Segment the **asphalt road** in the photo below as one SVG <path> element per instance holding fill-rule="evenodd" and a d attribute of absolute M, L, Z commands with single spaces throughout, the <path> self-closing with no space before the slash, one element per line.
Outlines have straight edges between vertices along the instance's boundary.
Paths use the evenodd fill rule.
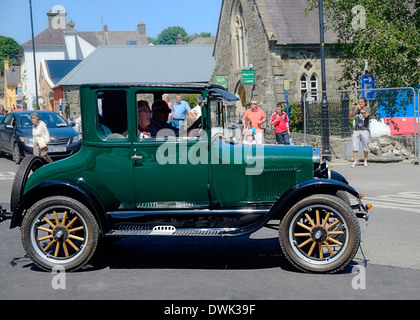
<path fill-rule="evenodd" d="M 73 300 L 110 299 L 170 300 L 157 306 L 150 304 L 156 314 L 163 314 L 166 307 L 171 307 L 171 301 L 184 300 L 247 300 L 260 301 L 264 300 L 337 299 L 420 299 L 420 241 L 419 237 L 420 217 L 420 166 L 406 163 L 372 164 L 368 167 L 351 168 L 348 162 L 332 162 L 330 167 L 344 175 L 355 189 L 366 195 L 365 201 L 374 204 L 368 226 L 361 219 L 362 245 L 354 261 L 342 272 L 332 275 L 314 275 L 300 273 L 291 268 L 281 253 L 275 225 L 261 230 L 249 237 L 224 239 L 212 238 L 198 238 L 148 237 L 122 240 L 107 247 L 99 256 L 95 264 L 75 273 L 45 273 L 36 268 L 25 254 L 20 241 L 20 229 L 9 229 L 9 222 L 0 223 L 0 299 L 25 299 L 46 300 L 69 299 Z M 18 167 L 9 159 L 0 158 L 0 204 L 8 208 L 13 176 Z"/>

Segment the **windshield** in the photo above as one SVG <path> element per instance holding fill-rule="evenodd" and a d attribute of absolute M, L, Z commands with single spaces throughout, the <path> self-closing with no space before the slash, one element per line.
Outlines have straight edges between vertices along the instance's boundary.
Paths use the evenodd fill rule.
<path fill-rule="evenodd" d="M 59 114 L 51 112 L 52 113 L 40 113 L 39 115 L 39 119 L 44 122 L 47 126 L 49 128 L 67 127 L 69 125 L 68 124 Z M 19 120 L 19 127 L 22 128 L 32 128 L 33 125 L 30 119 L 30 114 L 23 114 L 25 115 L 20 115 Z"/>

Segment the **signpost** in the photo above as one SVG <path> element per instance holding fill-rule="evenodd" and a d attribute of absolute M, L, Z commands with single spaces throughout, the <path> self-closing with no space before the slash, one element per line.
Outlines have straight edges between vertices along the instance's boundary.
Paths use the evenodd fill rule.
<path fill-rule="evenodd" d="M 227 90 L 228 86 L 228 76 L 226 75 L 217 75 L 215 76 L 216 84 L 218 84 L 226 88 Z"/>
<path fill-rule="evenodd" d="M 285 92 L 285 97 L 287 108 L 287 115 L 289 118 L 289 99 L 288 94 L 290 90 L 290 80 L 287 78 L 286 77 L 283 81 L 283 88 Z"/>
<path fill-rule="evenodd" d="M 375 98 L 375 91 L 372 89 L 375 89 L 375 83 L 373 75 L 362 75 L 360 79 L 361 95 L 361 97 L 365 98 L 367 100 L 374 100 Z"/>
<path fill-rule="evenodd" d="M 242 73 L 242 83 L 245 84 L 255 84 L 255 70 L 243 70 Z"/>

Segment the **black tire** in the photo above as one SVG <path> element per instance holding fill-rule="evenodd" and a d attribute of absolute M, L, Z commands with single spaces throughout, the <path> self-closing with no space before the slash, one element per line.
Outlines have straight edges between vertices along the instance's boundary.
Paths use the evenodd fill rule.
<path fill-rule="evenodd" d="M 22 196 L 26 181 L 30 175 L 44 164 L 41 158 L 31 155 L 33 156 L 28 156 L 24 158 L 19 167 L 17 171 L 13 182 L 11 196 L 11 211 L 14 211 L 18 203 L 21 196 Z"/>
<path fill-rule="evenodd" d="M 16 164 L 20 164 L 22 159 L 22 156 L 21 158 L 19 147 L 17 143 L 15 143 L 13 149 L 13 155 L 12 153 L 13 160 Z"/>
<path fill-rule="evenodd" d="M 316 195 L 305 198 L 300 201 L 290 209 L 280 223 L 279 232 L 279 238 L 281 247 L 286 258 L 298 269 L 309 273 L 334 273 L 340 271 L 353 259 L 357 252 L 360 244 L 361 233 L 357 218 L 348 204 L 341 199 L 330 195 Z M 339 224 L 341 224 L 340 230 L 333 228 Z"/>
<path fill-rule="evenodd" d="M 37 266 L 43 270 L 50 271 L 56 266 L 64 267 L 66 271 L 74 271 L 84 266 L 92 257 L 97 247 L 99 236 L 99 227 L 95 218 L 88 208 L 78 201 L 69 197 L 61 196 L 53 196 L 39 201 L 30 208 L 24 218 L 21 230 L 21 238 L 24 248 L 28 255 Z"/>

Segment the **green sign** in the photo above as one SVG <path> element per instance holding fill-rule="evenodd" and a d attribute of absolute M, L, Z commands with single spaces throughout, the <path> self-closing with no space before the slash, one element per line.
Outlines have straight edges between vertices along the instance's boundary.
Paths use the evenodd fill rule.
<path fill-rule="evenodd" d="M 215 76 L 216 84 L 217 84 L 222 86 L 226 88 L 227 90 L 228 86 L 228 79 L 227 75 L 217 75 Z"/>
<path fill-rule="evenodd" d="M 243 70 L 242 73 L 242 83 L 245 84 L 255 84 L 255 70 Z"/>

